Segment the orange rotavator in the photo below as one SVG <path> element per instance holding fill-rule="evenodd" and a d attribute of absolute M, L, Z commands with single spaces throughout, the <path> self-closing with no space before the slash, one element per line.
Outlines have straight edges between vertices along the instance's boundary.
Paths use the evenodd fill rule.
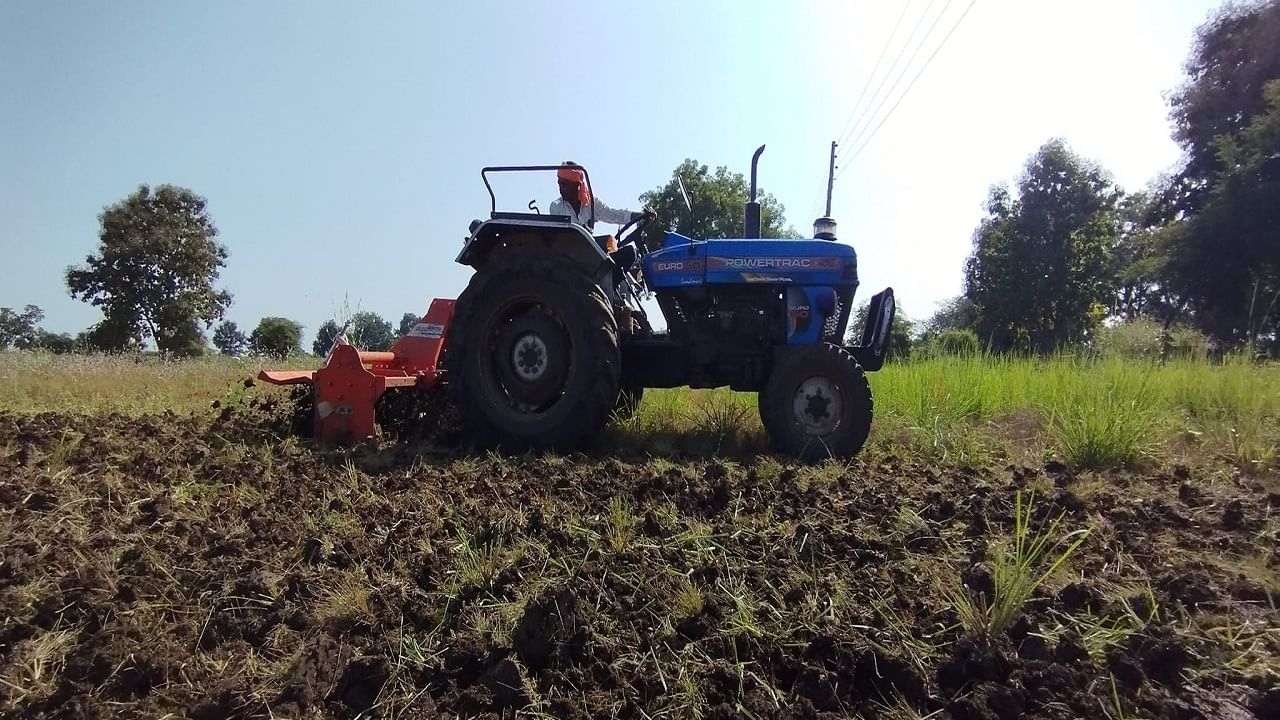
<path fill-rule="evenodd" d="M 360 441 L 375 435 L 375 410 L 377 402 L 387 389 L 412 388 L 425 390 L 434 386 L 443 374 L 439 366 L 445 331 L 453 315 L 455 300 L 436 299 L 422 318 L 387 352 L 360 351 L 340 337 L 319 369 L 312 371 L 261 371 L 258 378 L 276 385 L 314 385 L 313 433 L 320 441 L 346 444 Z"/>

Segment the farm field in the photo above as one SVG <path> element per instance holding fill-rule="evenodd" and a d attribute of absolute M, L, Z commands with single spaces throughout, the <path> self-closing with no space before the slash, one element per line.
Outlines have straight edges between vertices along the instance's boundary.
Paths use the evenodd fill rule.
<path fill-rule="evenodd" d="M 289 433 L 289 403 L 281 391 L 250 382 L 259 362 L 205 359 L 179 363 L 0 352 L 0 713 L 16 717 L 393 717 L 1266 718 L 1280 716 L 1280 368 L 1238 361 L 1157 365 L 1121 360 L 944 358 L 888 366 L 872 377 L 877 413 L 871 441 L 856 462 L 801 465 L 769 453 L 749 393 L 650 391 L 636 417 L 615 424 L 591 451 L 575 456 L 507 456 L 465 452 L 446 427 L 346 450 L 324 449 Z"/>

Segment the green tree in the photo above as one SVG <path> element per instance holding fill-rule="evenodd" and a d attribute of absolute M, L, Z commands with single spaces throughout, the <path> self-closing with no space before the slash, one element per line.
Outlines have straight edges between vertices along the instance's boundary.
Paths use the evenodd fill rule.
<path fill-rule="evenodd" d="M 974 250 L 966 264 L 965 293 L 977 310 L 976 332 L 996 350 L 1048 352 L 1067 342 L 1084 340 L 1106 315 L 1106 303 L 1112 299 L 1111 252 L 1117 233 L 1116 203 L 1121 195 L 1101 168 L 1078 157 L 1061 140 L 1051 140 L 1028 160 L 1014 196 L 1004 187 L 993 188 L 988 199 L 988 214 L 974 234 Z"/>
<path fill-rule="evenodd" d="M 326 356 L 335 343 L 342 328 L 334 320 L 330 319 L 325 321 L 318 330 L 312 346 L 313 354 L 319 356 Z"/>
<path fill-rule="evenodd" d="M 230 294 L 213 286 L 227 257 L 227 249 L 216 241 L 217 231 L 207 211 L 205 199 L 184 188 L 163 185 L 153 190 L 144 185 L 123 201 L 105 209 L 100 216 L 100 245 L 97 254 L 87 256 L 85 266 L 67 268 L 66 281 L 72 296 L 102 309 L 109 332 L 103 333 L 116 347 L 151 337 L 162 352 L 187 355 L 204 346 L 198 324 L 210 325 L 221 317 L 231 301 Z"/>
<path fill-rule="evenodd" d="M 404 313 L 400 321 L 398 330 L 399 332 L 399 336 L 404 336 L 410 331 L 421 318 L 421 315 L 416 313 Z"/>
<path fill-rule="evenodd" d="M 899 303 L 895 309 L 895 316 L 889 338 L 886 354 L 886 360 L 900 360 L 909 358 L 912 349 L 917 324 L 904 313 Z M 869 299 L 861 302 L 851 311 L 846 338 L 846 345 L 857 345 L 861 343 L 866 323 L 869 304 Z"/>
<path fill-rule="evenodd" d="M 292 320 L 280 317 L 264 317 L 250 335 L 249 341 L 254 352 L 258 354 L 282 359 L 301 351 L 301 341 L 302 325 Z"/>
<path fill-rule="evenodd" d="M 396 338 L 392 325 L 376 313 L 367 311 L 352 314 L 349 324 L 347 336 L 351 344 L 361 350 L 372 351 L 382 351 L 389 350 L 394 343 Z"/>
<path fill-rule="evenodd" d="M 664 185 L 642 194 L 639 200 L 654 210 L 658 218 L 645 230 L 644 240 L 651 249 L 660 246 L 668 229 L 696 239 L 719 238 L 740 238 L 744 235 L 745 207 L 750 187 L 741 173 L 733 173 L 723 166 L 711 172 L 707 165 L 699 165 L 694 159 L 686 159 L 673 171 L 671 180 Z M 798 233 L 787 225 L 784 206 L 772 195 L 759 190 L 757 198 L 761 205 L 761 237 L 799 237 Z M 692 213 L 686 206 L 676 178 L 681 178 L 689 195 Z"/>
<path fill-rule="evenodd" d="M 1152 226 L 1148 223 L 1156 200 L 1146 193 L 1138 193 L 1124 197 L 1119 206 L 1119 235 L 1112 253 L 1112 274 L 1116 280 L 1110 315 L 1125 320 L 1146 316 L 1171 324 L 1184 308 L 1185 304 L 1171 288 L 1166 279 L 1168 269 L 1170 234 L 1177 229 L 1174 225 Z"/>
<path fill-rule="evenodd" d="M 219 324 L 215 330 L 212 341 L 215 347 L 224 355 L 237 356 L 244 354 L 249 346 L 249 340 L 239 328 L 235 322 L 227 320 Z"/>
<path fill-rule="evenodd" d="M 1170 103 L 1175 138 L 1184 150 L 1185 160 L 1180 171 L 1166 182 L 1148 220 L 1153 229 L 1147 256 L 1172 307 L 1221 344 L 1229 347 L 1251 341 L 1280 350 L 1280 246 L 1276 232 L 1280 203 L 1280 54 L 1280 0 L 1228 4 L 1198 29 L 1196 42 L 1185 67 L 1186 79 Z M 1163 318 L 1167 327 L 1174 318 Z"/>
<path fill-rule="evenodd" d="M 36 333 L 34 348 L 45 350 L 57 354 L 67 354 L 77 351 L 77 340 L 67 333 L 55 333 L 39 329 Z"/>
<path fill-rule="evenodd" d="M 944 330 L 931 339 L 930 345 L 940 354 L 953 356 L 968 357 L 977 355 L 980 350 L 980 343 L 976 334 L 972 329 L 950 329 Z"/>
<path fill-rule="evenodd" d="M 391 324 L 376 313 L 365 311 L 353 313 L 345 326 L 345 335 L 349 343 L 359 349 L 366 351 L 382 351 L 389 350 L 398 338 Z M 313 343 L 313 352 L 317 355 L 326 355 L 332 347 L 344 328 L 331 319 L 322 324 Z"/>
<path fill-rule="evenodd" d="M 923 338 L 927 339 L 945 332 L 955 330 L 972 330 L 977 324 L 977 310 L 973 302 L 964 295 L 959 295 L 943 302 L 930 318 L 922 323 L 921 332 Z"/>
<path fill-rule="evenodd" d="M 142 345 L 135 326 L 128 322 L 115 318 L 108 317 L 77 336 L 77 346 L 92 352 L 120 353 L 141 351 Z"/>
<path fill-rule="evenodd" d="M 1197 326 L 1225 345 L 1233 346 L 1248 342 L 1280 349 L 1280 307 L 1280 160 L 1280 80 L 1272 80 L 1265 89 L 1270 109 L 1255 116 L 1237 135 L 1219 137 L 1215 144 L 1224 166 L 1201 203 L 1198 212 L 1163 230 L 1164 275 L 1186 304 Z"/>
<path fill-rule="evenodd" d="M 1280 76 L 1280 0 L 1225 3 L 1211 19 L 1198 28 L 1195 44 L 1184 67 L 1185 80 L 1171 99 L 1171 119 L 1174 125 L 1174 139 L 1185 149 L 1185 163 L 1166 188 L 1161 206 L 1167 219 L 1180 215 L 1198 212 L 1210 199 L 1209 195 L 1222 174 L 1232 169 L 1231 162 L 1220 153 L 1221 138 L 1237 138 L 1256 117 L 1270 111 L 1266 90 L 1267 84 Z"/>
<path fill-rule="evenodd" d="M 26 305 L 20 313 L 8 307 L 0 308 L 0 351 L 12 347 L 20 349 L 30 349 L 35 345 L 39 330 L 37 324 L 44 319 L 44 313 L 37 305 Z"/>

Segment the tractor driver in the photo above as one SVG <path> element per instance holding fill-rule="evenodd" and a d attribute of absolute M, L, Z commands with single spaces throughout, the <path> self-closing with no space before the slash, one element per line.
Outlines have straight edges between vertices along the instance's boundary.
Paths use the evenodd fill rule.
<path fill-rule="evenodd" d="M 641 218 L 652 219 L 655 215 L 654 211 L 647 207 L 641 212 L 614 209 L 591 195 L 586 185 L 584 172 L 572 160 L 563 162 L 557 173 L 560 196 L 549 205 L 549 214 L 569 216 L 576 223 L 593 233 L 592 211 L 594 207 L 595 220 L 621 225 Z M 621 275 L 630 270 L 637 257 L 637 251 L 633 245 L 617 249 L 611 236 L 595 236 L 597 240 L 613 258 L 617 266 L 615 273 L 615 282 L 622 283 Z"/>
<path fill-rule="evenodd" d="M 557 175 L 560 197 L 552 201 L 549 207 L 549 214 L 569 216 L 573 221 L 593 232 L 592 211 L 594 207 L 595 220 L 621 225 L 643 217 L 653 218 L 653 210 L 647 208 L 642 212 L 614 209 L 599 199 L 592 196 L 587 187 L 584 174 L 573 161 L 567 161 L 559 168 Z"/>

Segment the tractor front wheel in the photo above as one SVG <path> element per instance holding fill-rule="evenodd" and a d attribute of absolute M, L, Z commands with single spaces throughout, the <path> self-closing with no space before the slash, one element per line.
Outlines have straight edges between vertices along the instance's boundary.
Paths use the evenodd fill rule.
<path fill-rule="evenodd" d="M 447 342 L 448 388 L 470 438 L 478 443 L 517 451 L 547 449 L 565 451 L 577 448 L 605 425 L 618 395 L 620 362 L 616 321 L 603 291 L 567 257 L 544 252 L 514 252 L 495 259 L 478 273 L 458 299 Z"/>
<path fill-rule="evenodd" d="M 847 458 L 855 456 L 861 449 L 869 435 L 873 412 L 873 403 L 870 387 L 863 370 L 854 357 L 838 346 L 824 343 L 790 349 L 774 368 L 764 389 L 757 397 L 762 424 L 779 450 L 808 462 L 830 457 Z"/>

